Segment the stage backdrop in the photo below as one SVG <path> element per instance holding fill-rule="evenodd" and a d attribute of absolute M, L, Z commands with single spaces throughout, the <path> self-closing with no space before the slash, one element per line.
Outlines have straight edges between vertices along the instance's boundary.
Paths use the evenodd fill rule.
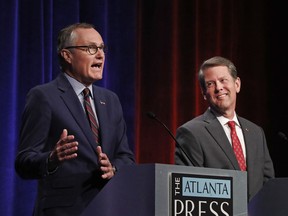
<path fill-rule="evenodd" d="M 136 51 L 136 1 L 128 0 L 114 1 L 100 0 L 87 0 L 83 1 L 67 0 L 7 0 L 0 3 L 0 21 L 1 31 L 0 40 L 1 96 L 1 149 L 0 153 L 1 159 L 0 171 L 1 175 L 1 182 L 0 215 L 11 216 L 11 215 L 28 216 L 32 214 L 36 191 L 36 181 L 21 180 L 14 171 L 14 160 L 17 147 L 19 128 L 26 95 L 29 89 L 36 85 L 47 82 L 56 77 L 59 71 L 56 49 L 58 31 L 65 26 L 77 22 L 88 22 L 94 24 L 103 37 L 104 42 L 108 45 L 108 50 L 103 80 L 98 85 L 104 86 L 118 93 L 125 111 L 131 146 L 134 151 L 134 112 Z"/>
<path fill-rule="evenodd" d="M 30 87 L 50 81 L 59 73 L 56 50 L 56 40 L 58 31 L 66 25 L 76 22 L 86 22 L 93 23 L 101 34 L 109 49 L 107 54 L 103 80 L 95 84 L 111 89 L 116 92 L 121 100 L 128 129 L 129 143 L 136 155 L 137 163 L 162 163 L 173 164 L 174 141 L 160 124 L 147 117 L 146 113 L 152 111 L 161 119 L 174 134 L 177 127 L 204 111 L 207 107 L 201 95 L 197 80 L 197 70 L 202 61 L 215 55 L 221 55 L 230 59 L 236 64 L 242 83 L 242 88 L 239 95 L 237 113 L 250 119 L 264 128 L 275 165 L 277 176 L 287 176 L 287 167 L 283 150 L 288 144 L 276 134 L 281 131 L 287 135 L 287 97 L 285 93 L 286 87 L 286 51 L 285 47 L 287 35 L 284 28 L 287 15 L 282 4 L 276 1 L 255 0 L 253 1 L 189 0 L 10 0 L 1 0 L 0 5 L 0 64 L 1 72 L 0 87 L 1 103 L 0 121 L 1 159 L 0 170 L 1 174 L 0 181 L 1 192 L 0 205 L 0 215 L 28 216 L 32 214 L 36 191 L 36 181 L 22 180 L 15 174 L 14 161 L 17 148 L 19 128 L 26 95 Z"/>

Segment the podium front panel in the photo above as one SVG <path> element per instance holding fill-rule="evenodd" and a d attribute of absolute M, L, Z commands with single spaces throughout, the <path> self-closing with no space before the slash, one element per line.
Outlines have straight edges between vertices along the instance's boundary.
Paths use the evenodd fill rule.
<path fill-rule="evenodd" d="M 192 215 L 236 215 L 247 216 L 247 173 L 239 171 L 174 165 L 164 164 L 141 164 L 123 167 L 117 173 L 91 202 L 81 216 L 123 216 L 176 216 L 189 215 L 188 212 Z M 229 208 L 231 208 L 232 214 L 228 214 Z M 179 186 L 185 182 L 185 185 Z M 178 197 L 181 193 L 181 198 Z M 212 194 L 211 189 L 214 190 Z M 217 212 L 222 210 L 223 212 Z"/>
<path fill-rule="evenodd" d="M 266 183 L 265 183 L 263 187 L 252 199 L 249 203 L 248 208 L 249 216 L 287 216 L 288 214 L 288 178 L 274 178 L 276 179 L 271 179 Z"/>

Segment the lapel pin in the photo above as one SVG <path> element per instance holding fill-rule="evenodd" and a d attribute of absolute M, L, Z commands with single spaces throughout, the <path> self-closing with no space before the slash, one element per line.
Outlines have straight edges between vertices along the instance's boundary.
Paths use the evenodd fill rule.
<path fill-rule="evenodd" d="M 105 105 L 105 102 L 104 102 L 100 100 L 100 104 Z"/>

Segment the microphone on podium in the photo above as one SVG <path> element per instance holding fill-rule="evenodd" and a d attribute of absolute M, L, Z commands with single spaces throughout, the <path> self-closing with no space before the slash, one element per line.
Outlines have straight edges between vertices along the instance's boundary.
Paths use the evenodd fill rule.
<path fill-rule="evenodd" d="M 182 147 L 178 142 L 174 135 L 172 133 L 166 125 L 160 120 L 159 120 L 153 112 L 148 112 L 146 113 L 149 118 L 150 116 L 150 118 L 155 120 L 161 124 L 166 130 L 173 139 L 175 142 L 177 147 L 179 147 L 184 154 L 185 156 L 190 162 L 193 166 L 195 166 L 194 164 L 189 157 L 185 151 Z"/>
<path fill-rule="evenodd" d="M 278 136 L 280 137 L 287 142 L 288 142 L 288 138 L 287 137 L 284 133 L 280 131 L 279 133 L 278 131 Z"/>

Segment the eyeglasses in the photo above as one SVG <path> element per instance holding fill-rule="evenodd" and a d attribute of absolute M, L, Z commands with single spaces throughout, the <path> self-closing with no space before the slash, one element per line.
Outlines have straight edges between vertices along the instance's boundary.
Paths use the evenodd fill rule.
<path fill-rule="evenodd" d="M 107 51 L 107 46 L 106 46 L 103 44 L 99 45 L 101 46 L 94 45 L 90 45 L 86 46 L 85 45 L 81 46 L 70 46 L 63 48 L 66 49 L 70 49 L 74 48 L 84 50 L 90 54 L 91 55 L 93 55 L 97 53 L 99 49 L 103 51 L 105 54 Z"/>

